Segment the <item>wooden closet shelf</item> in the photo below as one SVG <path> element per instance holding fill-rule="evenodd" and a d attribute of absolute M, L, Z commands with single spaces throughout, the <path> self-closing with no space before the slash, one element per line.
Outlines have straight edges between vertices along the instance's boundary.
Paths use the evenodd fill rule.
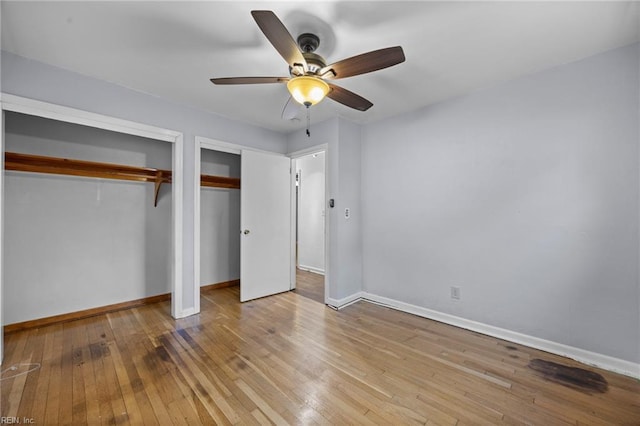
<path fill-rule="evenodd" d="M 95 162 L 43 156 L 5 152 L 5 170 L 66 175 L 109 179 L 146 182 L 153 182 L 155 186 L 154 206 L 157 206 L 158 195 L 162 183 L 172 183 L 172 171 L 152 168 L 129 166 L 110 163 Z M 201 186 L 234 189 L 240 189 L 240 179 L 207 175 L 201 175 Z"/>
<path fill-rule="evenodd" d="M 171 182 L 171 171 L 160 170 L 151 168 L 129 166 L 107 163 L 94 162 L 61 158 L 5 152 L 5 169 L 9 170 L 29 172 L 67 175 L 135 181 L 152 182 L 161 179 L 165 182 Z"/>
<path fill-rule="evenodd" d="M 235 189 L 240 189 L 240 179 L 238 178 L 223 177 L 210 175 L 201 175 L 201 186 L 206 187 L 213 187 Z"/>

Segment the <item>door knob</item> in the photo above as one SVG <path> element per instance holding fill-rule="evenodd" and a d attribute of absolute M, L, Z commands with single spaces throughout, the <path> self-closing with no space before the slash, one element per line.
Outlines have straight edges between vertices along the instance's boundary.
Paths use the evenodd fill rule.
<path fill-rule="evenodd" d="M 243 234 L 247 235 L 248 234 L 251 232 L 247 229 L 246 228 L 243 232 Z"/>

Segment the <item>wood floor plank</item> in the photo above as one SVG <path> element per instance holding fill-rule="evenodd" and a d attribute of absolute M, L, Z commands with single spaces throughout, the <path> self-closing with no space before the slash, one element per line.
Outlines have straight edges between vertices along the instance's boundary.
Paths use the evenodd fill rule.
<path fill-rule="evenodd" d="M 76 367 L 80 371 L 74 371 L 74 374 L 82 375 L 84 388 L 84 393 L 85 411 L 84 416 L 88 424 L 98 424 L 100 421 L 100 408 L 98 400 L 98 395 L 95 372 L 93 366 L 90 347 L 88 334 L 86 331 L 96 319 L 82 320 L 84 327 L 77 329 L 77 339 L 78 349 L 81 359 Z"/>
<path fill-rule="evenodd" d="M 255 392 L 253 388 L 246 384 L 243 380 L 239 379 L 236 383 L 242 392 L 255 403 L 263 415 L 276 425 L 288 425 L 289 423 L 275 410 L 257 393 Z"/>
<path fill-rule="evenodd" d="M 180 320 L 171 319 L 169 301 L 66 323 L 7 334 L 0 400 L 0 415 L 33 418 L 36 424 L 146 424 L 150 425 L 247 424 L 321 424 L 532 425 L 640 425 L 640 381 L 580 364 L 572 360 L 369 303 L 357 303 L 337 312 L 297 291 L 239 304 L 238 286 L 207 291 L 201 295 L 201 314 Z M 607 384 L 604 390 L 585 389 L 550 380 L 529 366 L 536 359 L 600 374 Z M 33 362 L 41 368 L 12 378 L 5 371 L 9 366 Z M 322 276 L 308 274 L 298 281 L 320 289 Z"/>
<path fill-rule="evenodd" d="M 62 353 L 60 368 L 59 399 L 59 407 L 58 420 L 59 424 L 73 424 L 73 340 L 74 328 L 79 327 L 77 322 L 63 324 Z"/>
<path fill-rule="evenodd" d="M 20 360 L 7 369 L 3 369 L 3 388 L 6 388 L 6 394 L 3 398 L 3 413 L 7 412 L 6 417 L 18 417 L 22 397 L 25 393 L 25 386 L 29 375 L 24 373 L 29 370 L 24 368 L 32 362 L 32 357 L 26 340 L 19 345 L 14 353 Z"/>
<path fill-rule="evenodd" d="M 17 371 L 26 371 L 33 370 L 25 375 L 25 379 L 22 383 L 24 389 L 21 395 L 20 403 L 17 414 L 18 418 L 31 418 L 31 414 L 34 410 L 34 406 L 37 394 L 36 387 L 33 383 L 37 383 L 40 378 L 42 371 L 41 367 L 44 348 L 44 336 L 36 330 L 30 334 L 30 342 L 23 348 L 23 359 L 29 359 L 27 365 L 23 365 L 23 367 Z"/>
<path fill-rule="evenodd" d="M 155 347 L 149 340 L 144 340 L 130 343 L 136 347 L 131 358 L 140 378 L 144 393 L 148 397 L 151 408 L 159 424 L 171 423 L 172 417 L 168 411 L 168 407 L 174 400 L 169 389 L 175 389 L 168 369 L 160 367 L 160 357 L 156 355 Z M 162 377 L 162 381 L 157 379 Z"/>
<path fill-rule="evenodd" d="M 59 424 L 59 418 L 61 391 L 60 387 L 64 349 L 63 344 L 63 334 L 64 330 L 62 325 L 59 326 L 54 326 L 52 331 L 53 335 L 52 347 L 47 362 L 50 368 L 51 367 L 47 392 L 45 393 L 47 401 L 46 406 L 46 410 L 44 414 L 44 424 Z M 68 393 L 70 389 L 64 389 L 64 393 L 61 397 L 65 397 Z"/>
<path fill-rule="evenodd" d="M 189 334 L 182 328 L 170 336 L 185 349 L 185 355 L 182 359 L 185 370 L 191 373 L 188 377 L 189 382 L 195 390 L 195 395 L 199 398 L 201 402 L 207 402 L 204 406 L 210 417 L 217 423 L 226 422 L 233 424 L 238 422 L 239 418 L 233 409 L 225 399 L 224 394 L 229 392 L 224 387 L 220 388 L 203 372 L 207 367 L 198 358 L 197 353 L 190 343 L 192 340 Z M 194 349 L 194 352 L 188 350 L 190 348 Z"/>
<path fill-rule="evenodd" d="M 37 421 L 44 421 L 48 399 L 49 384 L 52 370 L 54 369 L 52 365 L 52 357 L 55 355 L 53 350 L 55 337 L 55 330 L 63 328 L 60 326 L 51 326 L 37 331 L 44 336 L 44 343 L 42 356 L 40 361 L 41 365 L 38 376 L 38 380 L 35 389 L 35 395 L 38 395 L 34 402 L 31 413 L 24 414 Z"/>
<path fill-rule="evenodd" d="M 135 359 L 143 357 L 144 353 L 138 343 L 147 336 L 141 333 L 136 333 L 134 338 L 120 338 L 117 328 L 113 330 L 116 337 L 116 342 L 117 350 L 112 352 L 118 364 L 121 364 L 124 371 L 121 370 L 117 377 L 122 377 L 127 380 L 127 393 L 132 392 L 138 412 L 138 422 L 151 425 L 160 424 L 160 419 L 156 416 L 156 412 L 151 403 L 149 395 L 149 391 L 141 377 L 135 363 Z M 138 330 L 139 326 L 135 316 L 128 316 L 132 328 Z M 126 404 L 129 415 L 129 419 L 133 423 L 130 406 L 134 404 L 130 402 Z M 122 356 L 121 354 L 130 354 L 130 356 Z"/>
<path fill-rule="evenodd" d="M 88 424 L 87 415 L 88 411 L 87 402 L 87 395 L 85 381 L 85 377 L 82 370 L 83 366 L 83 347 L 85 347 L 87 341 L 84 329 L 85 322 L 81 321 L 77 321 L 72 331 L 71 342 L 72 340 L 72 396 L 72 423 L 77 425 Z"/>
<path fill-rule="evenodd" d="M 195 381 L 190 381 L 188 376 L 191 374 L 187 369 L 182 357 L 187 355 L 186 351 L 176 342 L 171 337 L 170 333 L 164 333 L 159 339 L 163 362 L 172 364 L 168 370 L 172 376 L 179 392 L 174 394 L 176 397 L 172 403 L 181 413 L 182 422 L 190 424 L 196 424 L 201 423 L 200 418 L 201 413 L 198 413 L 194 400 L 197 396 L 196 391 L 203 392 L 195 387 Z M 216 416 L 218 421 L 223 421 L 224 416 Z M 213 418 L 209 417 L 208 422 L 215 422 Z M 215 407 L 210 407 L 213 412 L 218 409 Z"/>
<path fill-rule="evenodd" d="M 115 372 L 115 376 L 120 386 L 125 410 L 122 414 L 123 418 L 134 424 L 144 424 L 143 418 L 147 418 L 150 422 L 153 418 L 143 416 L 132 386 L 132 380 L 129 376 L 123 360 L 120 354 L 120 348 L 116 347 L 114 342 L 110 346 L 111 350 L 110 351 Z"/>
<path fill-rule="evenodd" d="M 298 269 L 297 270 L 296 288 L 295 292 L 300 295 L 320 303 L 324 303 L 324 295 L 325 291 L 324 284 L 324 275 Z"/>

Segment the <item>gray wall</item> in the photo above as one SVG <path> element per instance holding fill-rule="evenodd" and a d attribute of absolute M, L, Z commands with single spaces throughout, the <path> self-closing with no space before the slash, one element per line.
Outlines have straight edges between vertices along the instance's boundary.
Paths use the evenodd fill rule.
<path fill-rule="evenodd" d="M 286 137 L 282 134 L 232 120 L 210 113 L 192 108 L 106 82 L 95 79 L 2 51 L 1 64 L 1 86 L 3 92 L 25 97 L 178 131 L 183 133 L 184 139 L 184 223 L 182 247 L 183 251 L 183 311 L 195 305 L 192 290 L 194 279 L 194 262 L 193 243 L 194 225 L 193 220 L 194 190 L 196 179 L 194 170 L 195 158 L 195 136 L 201 136 L 222 141 L 240 144 L 270 151 L 282 153 L 286 152 Z"/>
<path fill-rule="evenodd" d="M 321 153 L 305 156 L 296 160 L 296 170 L 300 176 L 300 183 L 298 187 L 298 266 L 303 269 L 324 273 L 325 235 L 325 153 Z"/>
<path fill-rule="evenodd" d="M 162 185 L 158 207 L 154 207 L 154 184 L 8 171 L 5 176 L 4 293 L 4 319 L 8 324 L 91 308 L 170 292 L 171 246 L 171 185 Z M 171 169 L 171 147 L 168 143 L 14 113 L 6 112 L 5 151 L 165 169 Z"/>
<path fill-rule="evenodd" d="M 215 284 L 240 278 L 240 190 L 202 187 L 201 192 L 201 226 L 200 230 L 201 250 L 200 256 L 201 274 L 200 285 Z M 201 149 L 201 174 L 240 178 L 240 156 L 212 150 Z"/>
<path fill-rule="evenodd" d="M 337 271 L 338 283 L 338 298 L 344 298 L 362 289 L 363 283 L 362 219 L 361 196 L 361 127 L 346 120 L 340 120 L 338 130 L 339 139 L 337 152 L 339 157 L 337 166 L 338 172 L 337 191 L 338 201 L 336 205 L 338 255 L 341 260 Z M 350 208 L 350 218 L 346 219 L 344 215 L 345 208 Z"/>
<path fill-rule="evenodd" d="M 549 340 L 635 362 L 640 362 L 638 261 L 639 119 L 639 58 L 637 44 L 512 81 L 441 104 L 363 127 L 362 161 L 364 287 L 367 292 Z M 461 300 L 450 299 L 450 286 L 460 286 Z"/>

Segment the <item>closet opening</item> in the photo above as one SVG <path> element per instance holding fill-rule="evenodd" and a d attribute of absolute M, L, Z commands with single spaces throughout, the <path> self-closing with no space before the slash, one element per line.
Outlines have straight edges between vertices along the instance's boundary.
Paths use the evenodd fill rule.
<path fill-rule="evenodd" d="M 4 323 L 9 325 L 54 318 L 69 314 L 78 314 L 80 318 L 85 311 L 164 295 L 167 301 L 172 290 L 172 184 L 156 185 L 133 175 L 133 171 L 166 170 L 170 175 L 172 167 L 172 146 L 162 141 L 5 110 L 4 145 L 7 169 L 4 176 L 4 268 L 3 309 Z M 78 174 L 78 164 L 87 169 L 88 173 Z"/>
<path fill-rule="evenodd" d="M 240 175 L 241 159 L 240 155 L 200 147 L 200 166 L 201 180 L 199 192 L 200 198 L 200 206 L 198 214 L 200 215 L 200 269 L 200 275 L 199 284 L 202 292 L 212 289 L 238 286 L 240 281 Z M 207 184 L 208 175 L 233 179 L 237 184 L 224 187 Z"/>

